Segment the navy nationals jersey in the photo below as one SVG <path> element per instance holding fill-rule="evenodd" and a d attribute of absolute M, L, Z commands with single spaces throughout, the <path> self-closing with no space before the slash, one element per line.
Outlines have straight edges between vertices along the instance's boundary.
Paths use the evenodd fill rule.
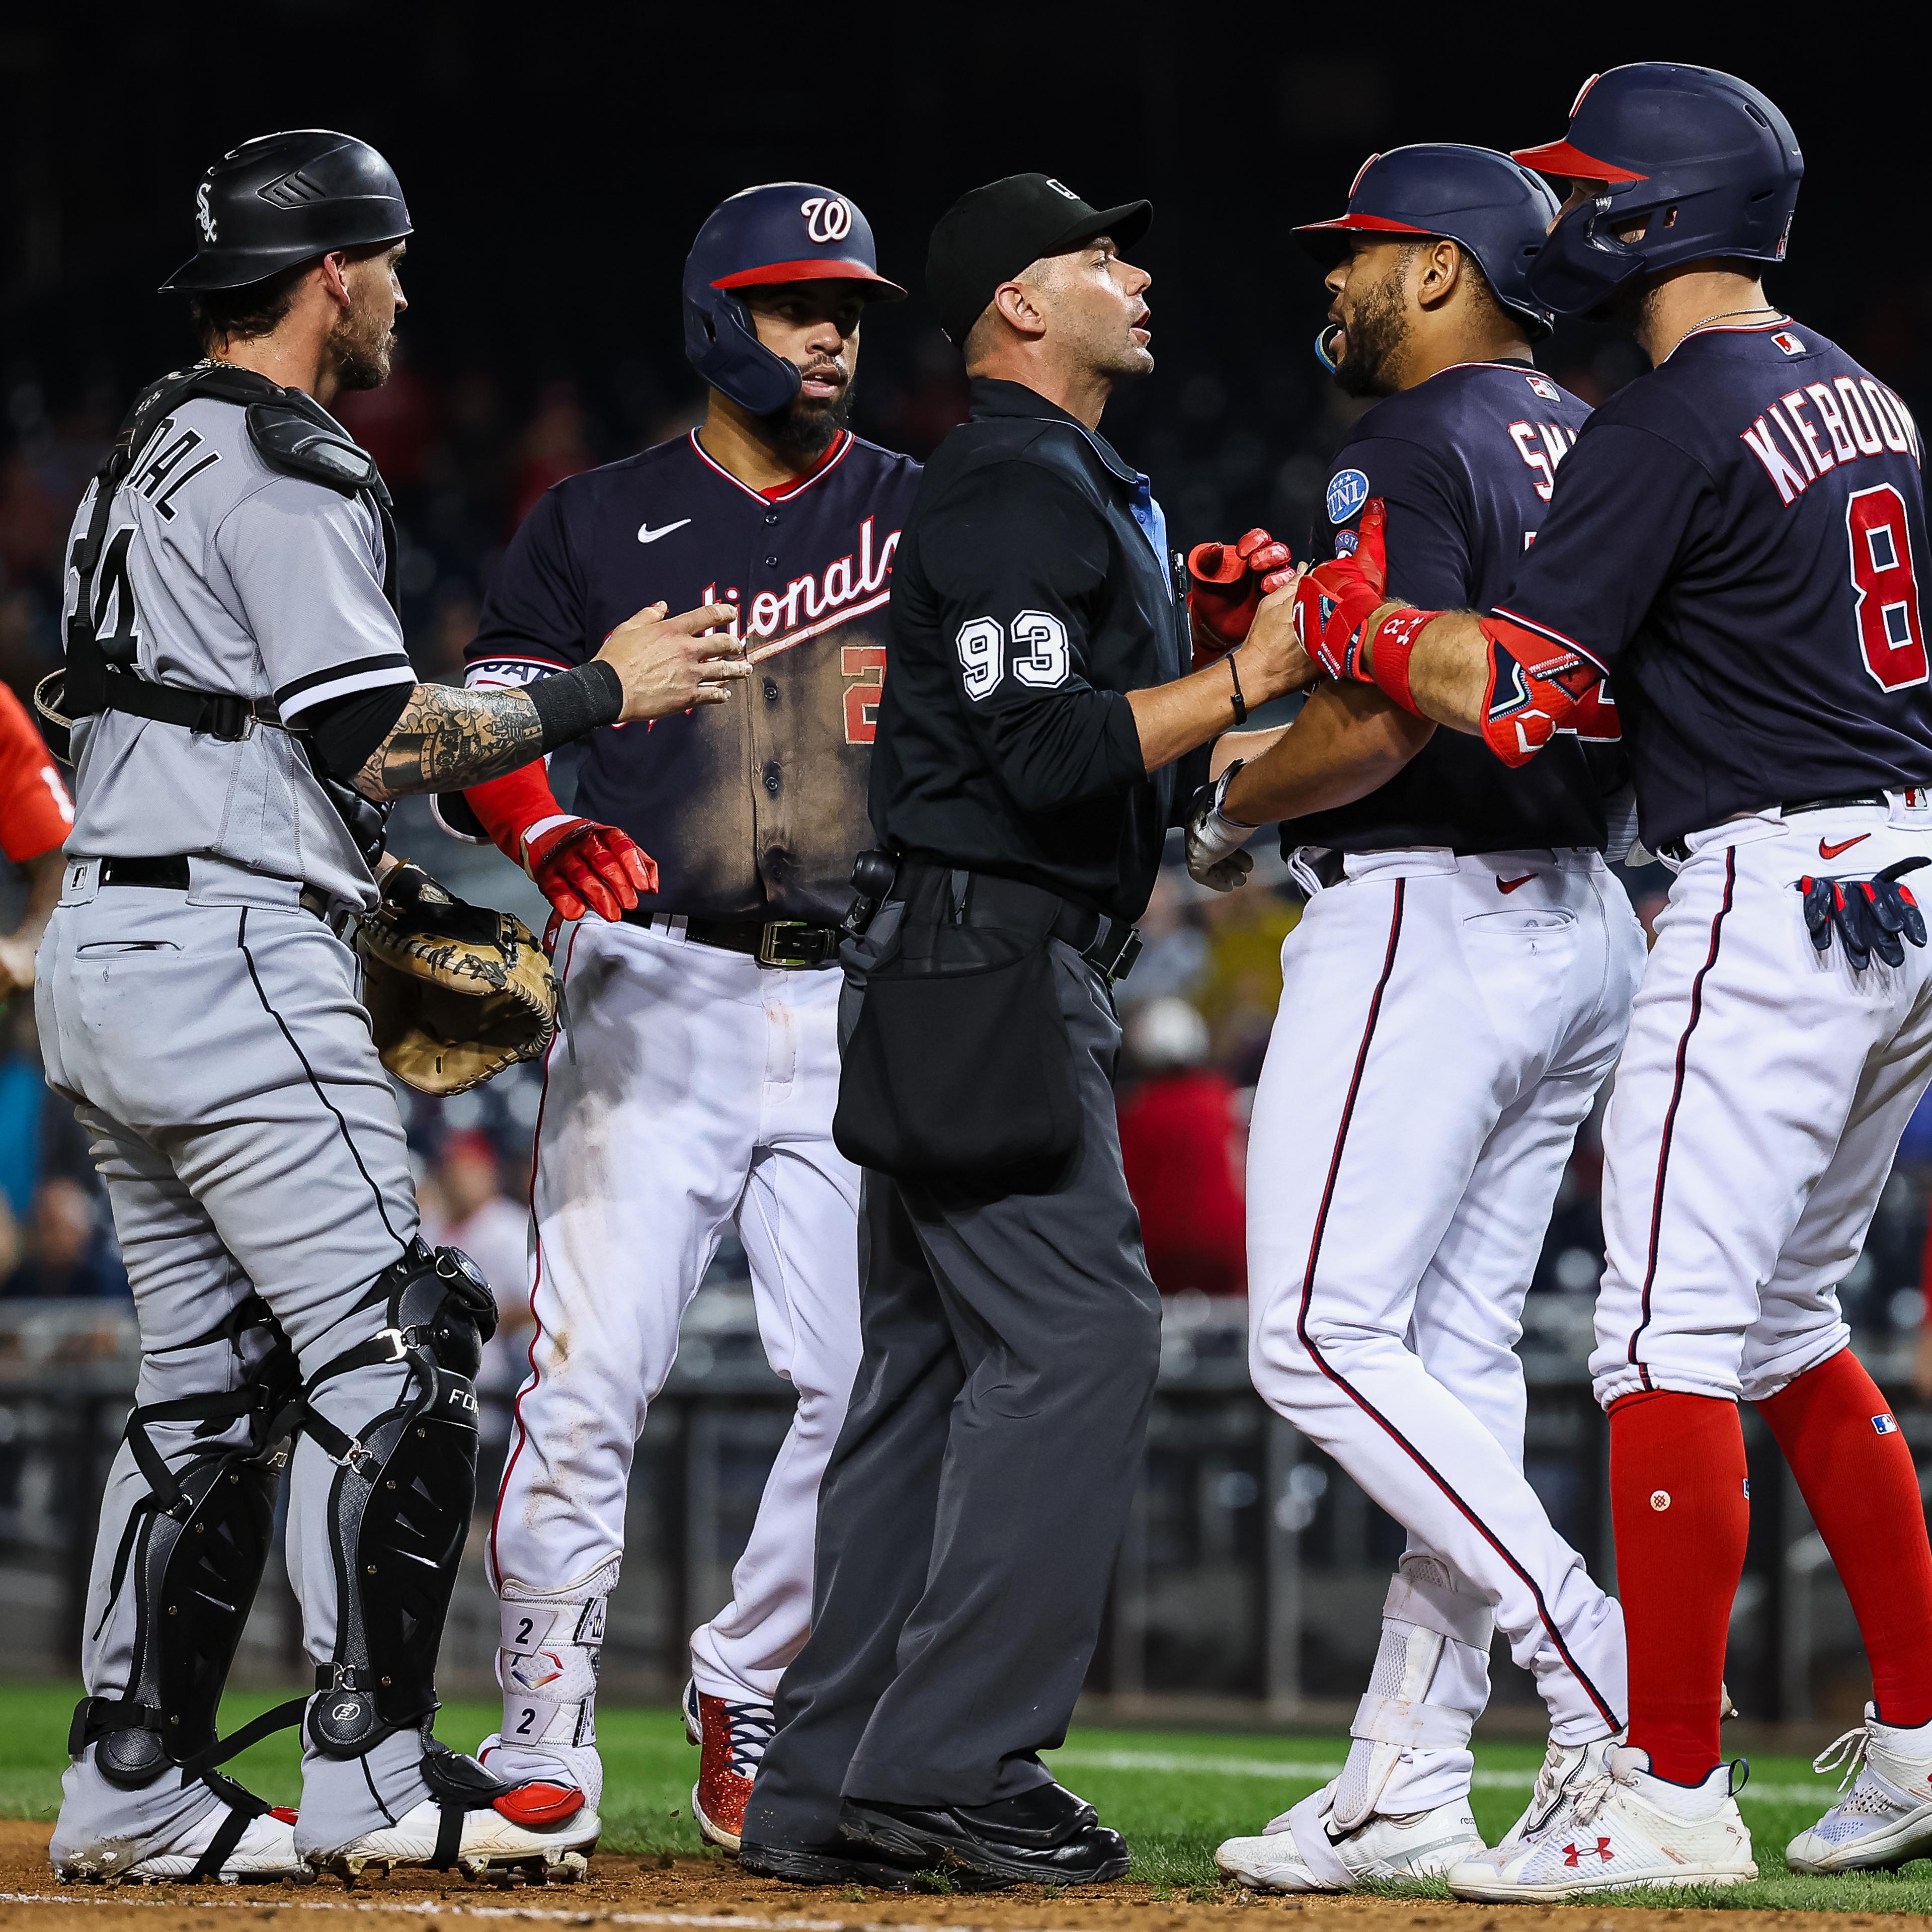
<path fill-rule="evenodd" d="M 920 478 L 919 464 L 844 433 L 809 475 L 760 494 L 710 460 L 694 434 L 555 484 L 518 530 L 489 593 L 478 635 L 468 650 L 468 683 L 479 687 L 517 686 L 589 659 L 616 626 L 659 598 L 675 614 L 712 601 L 734 604 L 753 671 L 726 701 L 668 718 L 602 728 L 584 742 L 574 809 L 628 832 L 658 862 L 661 885 L 652 910 L 712 916 L 759 914 L 835 922 L 849 907 L 852 857 L 871 842 L 866 806 L 870 756 L 886 664 L 892 558 Z"/>
<path fill-rule="evenodd" d="M 1525 362 L 1457 364 L 1374 406 L 1335 461 L 1311 550 L 1317 559 L 1353 550 L 1354 530 L 1368 500 L 1379 496 L 1387 506 L 1386 543 L 1390 593 L 1422 608 L 1484 608 L 1514 580 L 1526 548 L 1537 539 L 1558 472 L 1589 413 L 1587 406 Z M 1353 851 L 1437 846 L 1470 854 L 1540 846 L 1602 847 L 1606 842 L 1605 789 L 1623 783 L 1623 760 L 1612 746 L 1586 747 L 1576 734 L 1562 736 L 1528 764 L 1513 770 L 1502 764 L 1479 739 L 1442 728 L 1402 770 L 1375 791 L 1348 806 L 1286 823 L 1283 849 L 1306 844 Z M 1599 729 L 1615 731 L 1613 712 L 1595 718 Z"/>
<path fill-rule="evenodd" d="M 1900 400 L 1822 335 L 1786 320 L 1693 331 L 1659 368 L 1620 390 L 1595 412 L 1569 460 L 1540 538 L 1496 613 L 1578 650 L 1610 671 L 1634 771 L 1642 836 L 1654 849 L 1733 815 L 1785 802 L 1921 784 L 1932 776 L 1932 698 L 1916 565 L 1926 556 L 1918 433 Z"/>

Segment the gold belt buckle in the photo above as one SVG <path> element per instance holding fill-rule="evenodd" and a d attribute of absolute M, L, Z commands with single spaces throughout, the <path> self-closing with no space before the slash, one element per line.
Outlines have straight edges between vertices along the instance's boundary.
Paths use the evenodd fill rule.
<path fill-rule="evenodd" d="M 795 956 L 782 955 L 777 949 L 781 943 L 778 934 L 808 929 L 809 922 L 800 920 L 781 920 L 768 922 L 761 930 L 757 956 L 758 963 L 766 967 L 783 967 L 801 965 L 806 962 Z"/>

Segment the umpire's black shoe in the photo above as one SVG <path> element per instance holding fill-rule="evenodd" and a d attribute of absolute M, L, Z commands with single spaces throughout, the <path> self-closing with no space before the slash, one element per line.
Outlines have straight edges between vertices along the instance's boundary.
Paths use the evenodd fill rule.
<path fill-rule="evenodd" d="M 824 1844 L 800 1846 L 766 1844 L 742 1838 L 737 1860 L 741 1870 L 798 1885 L 816 1886 L 856 1885 L 894 1891 L 921 1890 L 921 1879 L 938 1870 L 938 1862 L 930 1857 L 909 1861 L 844 1838 Z M 963 1874 L 965 1889 L 989 1888 L 986 1881 Z"/>
<path fill-rule="evenodd" d="M 1103 1882 L 1125 1876 L 1130 1864 L 1129 1848 L 1120 1833 L 1100 1825 L 1090 1804 L 1050 1782 L 1012 1798 L 982 1805 L 914 1806 L 849 1798 L 842 1804 L 841 1829 L 845 1836 L 903 1859 L 986 1882 L 1076 1883 Z"/>

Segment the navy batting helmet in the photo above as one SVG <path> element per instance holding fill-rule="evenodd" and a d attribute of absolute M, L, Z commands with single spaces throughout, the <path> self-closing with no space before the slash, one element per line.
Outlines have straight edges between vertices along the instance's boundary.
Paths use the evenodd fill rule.
<path fill-rule="evenodd" d="M 906 291 L 878 274 L 872 232 L 864 216 L 851 201 L 820 185 L 792 182 L 753 187 L 726 199 L 705 220 L 688 256 L 682 280 L 686 356 L 704 380 L 756 416 L 770 415 L 785 407 L 800 391 L 796 366 L 760 344 L 750 313 L 734 291 L 748 286 L 815 280 L 842 280 L 860 284 L 868 298 L 901 300 Z"/>
<path fill-rule="evenodd" d="M 1748 83 L 1714 69 L 1652 62 L 1627 65 L 1590 79 L 1576 98 L 1565 139 L 1515 153 L 1516 160 L 1546 173 L 1603 184 L 1596 197 L 1564 216 L 1535 262 L 1529 278 L 1536 298 L 1562 315 L 1597 311 L 1634 279 L 1680 263 L 1718 256 L 1774 263 L 1784 260 L 1803 170 L 1802 155 L 1790 123 L 1769 98 Z M 1618 234 L 1634 227 L 1642 231 L 1627 243 Z"/>
<path fill-rule="evenodd" d="M 163 290 L 217 290 L 243 286 L 338 249 L 376 245 L 401 239 L 412 231 L 397 176 L 377 150 L 356 138 L 328 130 L 304 129 L 258 137 L 224 155 L 206 171 L 196 189 L 194 213 L 200 233 L 196 253 L 162 285 Z"/>
<path fill-rule="evenodd" d="M 1370 157 L 1354 178 L 1343 215 L 1293 230 L 1306 250 L 1327 268 L 1342 258 L 1352 232 L 1388 237 L 1426 236 L 1453 238 L 1474 259 L 1500 303 L 1524 322 L 1533 338 L 1547 334 L 1553 320 L 1546 307 L 1532 297 L 1527 276 L 1558 208 L 1557 200 L 1537 175 L 1500 153 L 1478 147 L 1447 143 L 1413 145 Z"/>

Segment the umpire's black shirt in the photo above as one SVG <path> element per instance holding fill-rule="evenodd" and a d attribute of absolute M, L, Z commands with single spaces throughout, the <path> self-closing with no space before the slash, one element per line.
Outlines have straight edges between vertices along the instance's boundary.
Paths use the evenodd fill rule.
<path fill-rule="evenodd" d="M 1146 910 L 1166 835 L 1208 772 L 1205 748 L 1149 775 L 1126 692 L 1172 681 L 1186 668 L 1185 616 L 1148 483 L 1076 418 L 1021 384 L 982 378 L 972 382 L 972 418 L 950 433 L 926 467 L 895 560 L 890 604 L 892 642 L 871 776 L 871 818 L 881 844 L 904 854 L 1034 883 L 1096 910 L 1132 921 Z"/>

